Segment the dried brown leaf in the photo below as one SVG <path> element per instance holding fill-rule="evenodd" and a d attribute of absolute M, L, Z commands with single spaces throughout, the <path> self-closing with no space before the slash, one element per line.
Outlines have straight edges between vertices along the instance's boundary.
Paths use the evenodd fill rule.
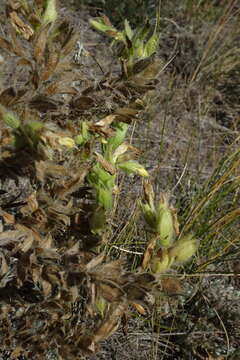
<path fill-rule="evenodd" d="M 0 47 L 8 52 L 13 53 L 11 54 L 15 54 L 14 48 L 13 47 L 11 43 L 7 40 L 1 37 L 0 38 Z"/>
<path fill-rule="evenodd" d="M 47 95 L 51 95 L 49 96 L 56 94 L 66 94 L 75 95 L 77 94 L 77 90 L 73 87 L 66 85 L 64 85 L 64 81 L 56 81 L 54 82 L 53 82 L 48 86 L 45 88 L 44 93 Z"/>
<path fill-rule="evenodd" d="M 34 58 L 39 65 L 42 61 L 43 63 L 43 58 L 45 51 L 46 46 L 48 38 L 48 34 L 50 26 L 50 24 L 45 24 L 47 25 L 42 26 L 37 33 L 34 42 L 34 53 L 33 51 Z"/>
<path fill-rule="evenodd" d="M 30 215 L 38 209 L 39 205 L 36 197 L 37 193 L 35 190 L 26 200 L 27 204 L 21 208 L 21 212 L 24 216 L 28 216 Z"/>
<path fill-rule="evenodd" d="M 32 247 L 34 240 L 33 234 L 28 234 L 28 236 L 26 236 L 24 240 L 19 247 L 20 250 L 25 253 Z"/>
<path fill-rule="evenodd" d="M 12 214 L 10 214 L 4 211 L 0 210 L 0 215 L 3 219 L 6 225 L 7 224 L 14 224 L 15 222 L 15 216 Z"/>
<path fill-rule="evenodd" d="M 95 102 L 91 97 L 85 96 L 79 96 L 71 101 L 70 106 L 76 109 L 83 111 L 88 110 L 93 107 Z"/>
<path fill-rule="evenodd" d="M 49 232 L 49 235 L 48 233 L 42 241 L 41 244 L 42 248 L 47 249 L 52 249 L 53 247 L 53 241 L 52 236 Z"/>
<path fill-rule="evenodd" d="M 48 80 L 51 75 L 53 75 L 54 72 L 58 64 L 59 63 L 60 55 L 57 50 L 53 50 L 53 48 L 51 52 L 50 52 L 48 60 L 46 64 L 43 72 L 41 75 L 41 80 L 45 81 Z"/>
<path fill-rule="evenodd" d="M 118 287 L 116 287 L 107 283 L 106 283 L 100 282 L 102 283 L 98 283 L 97 288 L 98 294 L 104 298 L 106 300 L 111 303 L 111 302 L 115 302 L 120 301 L 120 300 L 124 295 L 125 294 L 123 290 Z"/>
<path fill-rule="evenodd" d="M 0 277 L 2 277 L 7 273 L 9 269 L 5 256 L 3 252 L 0 252 Z"/>
<path fill-rule="evenodd" d="M 138 286 L 142 287 L 143 288 L 148 290 L 152 290 L 153 287 L 155 282 L 156 282 L 156 279 L 154 275 L 149 273 L 143 273 L 136 275 L 134 279 Z"/>
<path fill-rule="evenodd" d="M 10 11 L 9 17 L 10 15 L 10 20 L 13 27 L 14 27 L 17 32 L 21 33 L 24 38 L 28 40 L 33 36 L 34 32 L 30 25 L 27 24 L 22 21 L 22 20 L 15 11 L 11 12 Z"/>
<path fill-rule="evenodd" d="M 155 238 L 150 240 L 144 253 L 144 256 L 142 264 L 143 269 L 146 269 L 151 259 L 152 255 L 153 252 L 156 244 L 156 240 Z"/>
<path fill-rule="evenodd" d="M 33 237 L 36 241 L 40 243 L 42 239 L 41 238 L 40 234 L 36 231 L 34 229 L 28 228 L 28 227 L 21 224 L 16 224 L 15 226 L 17 230 L 20 230 L 23 234 L 27 234 L 31 237 L 32 235 Z"/>
<path fill-rule="evenodd" d="M 41 112 L 53 110 L 57 110 L 59 106 L 61 103 L 51 98 L 41 94 L 34 96 L 29 103 L 29 107 L 33 109 L 36 109 Z"/>
<path fill-rule="evenodd" d="M 97 266 L 103 262 L 105 258 L 105 254 L 99 254 L 99 255 L 95 257 L 87 263 L 86 267 L 86 271 L 89 271 Z"/>
<path fill-rule="evenodd" d="M 142 315 L 145 315 L 146 313 L 146 312 L 143 306 L 137 303 L 132 303 L 133 307 Z"/>
<path fill-rule="evenodd" d="M 5 106 L 11 106 L 15 101 L 17 97 L 17 93 L 15 89 L 14 90 L 13 86 L 2 91 L 2 93 L 0 95 L 0 103 Z"/>
<path fill-rule="evenodd" d="M 12 352 L 10 356 L 10 359 L 18 359 L 24 351 L 22 347 L 23 346 L 17 345 L 19 346 L 16 346 L 14 350 Z"/>
<path fill-rule="evenodd" d="M 115 111 L 115 114 L 118 115 L 124 116 L 128 118 L 136 118 L 138 115 L 139 114 L 139 110 L 123 107 L 124 108 L 120 108 Z"/>
<path fill-rule="evenodd" d="M 69 175 L 69 170 L 65 167 L 61 165 L 58 165 L 53 162 L 40 160 L 35 162 L 36 172 L 38 180 L 39 180 L 42 182 L 44 182 L 45 178 L 48 176 L 57 178 Z"/>
<path fill-rule="evenodd" d="M 83 183 L 83 182 L 89 171 L 89 167 L 87 166 L 83 167 L 85 168 L 80 169 L 79 173 L 70 180 L 64 183 L 64 185 L 54 189 L 55 193 L 62 199 L 67 195 L 78 190 Z"/>
<path fill-rule="evenodd" d="M 116 260 L 105 263 L 102 262 L 105 260 L 104 255 L 102 255 L 102 261 L 95 262 L 95 266 L 93 267 L 94 266 L 90 267 L 93 269 L 90 273 L 92 277 L 99 281 L 104 281 L 108 279 L 117 283 L 121 283 L 121 276 L 123 272 L 122 269 L 123 260 L 121 259 Z M 87 264 L 87 268 L 89 271 L 89 266 L 90 264 L 91 263 Z M 94 258 L 91 262 L 92 265 L 94 262 Z M 115 286 L 117 286 L 116 283 Z M 99 255 L 98 258 L 100 257 Z"/>
<path fill-rule="evenodd" d="M 124 291 L 125 291 L 127 295 L 127 299 L 131 301 L 137 302 L 138 301 L 144 301 L 145 297 L 147 293 L 146 290 L 145 290 L 139 286 L 134 284 L 129 284 L 125 286 L 124 287 Z"/>
<path fill-rule="evenodd" d="M 72 296 L 72 302 L 75 302 L 79 296 L 79 293 L 78 286 L 73 286 L 69 288 L 70 292 Z"/>
<path fill-rule="evenodd" d="M 15 242 L 17 243 L 21 241 L 24 237 L 25 236 L 25 232 L 19 229 L 19 230 L 6 231 L 2 233 L 0 233 L 0 246 L 3 247 L 7 245 L 11 244 Z"/>
<path fill-rule="evenodd" d="M 105 159 L 104 158 L 102 155 L 96 152 L 97 160 L 101 165 L 104 169 L 105 170 L 112 175 L 114 175 L 116 173 L 116 169 L 115 168 L 112 164 Z"/>
<path fill-rule="evenodd" d="M 94 339 L 94 336 L 84 335 L 82 336 L 81 336 L 78 342 L 78 345 L 80 349 L 81 349 L 88 354 L 92 354 L 96 353 L 99 349 L 99 348 L 96 343 Z"/>
<path fill-rule="evenodd" d="M 18 40 L 16 34 L 15 30 L 12 28 L 10 28 L 11 41 L 15 54 L 23 58 L 27 58 L 26 50 L 24 48 Z"/>
<path fill-rule="evenodd" d="M 161 279 L 161 284 L 163 292 L 167 294 L 168 295 L 175 295 L 180 294 L 182 293 L 182 289 L 180 283 L 178 279 L 175 279 L 170 277 L 166 277 L 166 278 Z"/>
<path fill-rule="evenodd" d="M 42 273 L 42 269 L 43 265 L 37 265 L 33 264 L 31 268 L 31 274 L 33 282 L 36 284 L 40 281 Z"/>
<path fill-rule="evenodd" d="M 70 256 L 79 254 L 79 249 L 80 243 L 78 240 L 72 247 L 68 249 L 65 253 L 66 256 Z"/>
<path fill-rule="evenodd" d="M 66 56 L 74 49 L 76 43 L 79 38 L 79 34 L 75 32 L 74 31 L 73 27 L 69 32 L 67 37 L 63 45 L 61 52 L 61 56 L 65 57 Z"/>
<path fill-rule="evenodd" d="M 132 76 L 128 79 L 130 83 L 132 83 L 138 86 L 144 86 L 152 80 L 156 78 L 163 66 L 163 64 L 161 60 L 155 60 L 155 61 L 147 65 L 145 69 L 142 71 Z"/>
<path fill-rule="evenodd" d="M 119 303 L 121 304 L 112 303 L 105 319 L 99 327 L 95 329 L 94 334 L 94 339 L 96 342 L 100 341 L 109 337 L 118 329 L 121 319 L 122 316 L 124 312 L 127 308 L 127 305 L 124 303 Z"/>
<path fill-rule="evenodd" d="M 61 214 L 61 209 L 59 212 L 57 208 L 53 207 L 48 207 L 48 208 L 47 212 L 50 219 L 58 223 L 61 223 L 65 225 L 66 226 L 70 226 L 71 220 L 70 222 L 70 217 L 62 213 Z"/>
<path fill-rule="evenodd" d="M 116 115 L 114 113 L 113 115 L 109 115 L 105 117 L 99 121 L 94 124 L 97 126 L 105 128 L 110 126 L 108 125 L 111 125 L 112 122 L 116 119 Z"/>
<path fill-rule="evenodd" d="M 49 296 L 52 290 L 52 286 L 50 282 L 43 279 L 42 278 L 41 283 L 43 290 L 43 292 L 46 297 Z"/>

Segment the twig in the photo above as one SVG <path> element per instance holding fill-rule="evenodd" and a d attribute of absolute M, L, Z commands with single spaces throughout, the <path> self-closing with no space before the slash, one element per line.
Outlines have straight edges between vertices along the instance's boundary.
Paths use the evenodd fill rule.
<path fill-rule="evenodd" d="M 112 245 L 112 247 L 124 252 L 125 252 L 138 255 L 143 255 L 143 253 L 141 252 L 137 252 L 128 250 L 114 245 Z"/>

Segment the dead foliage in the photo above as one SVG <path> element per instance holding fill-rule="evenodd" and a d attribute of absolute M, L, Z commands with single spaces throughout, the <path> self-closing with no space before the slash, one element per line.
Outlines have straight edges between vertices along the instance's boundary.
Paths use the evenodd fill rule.
<path fill-rule="evenodd" d="M 27 358 L 42 359 L 51 347 L 57 350 L 60 359 L 74 359 L 82 353 L 91 354 L 99 350 L 99 342 L 109 337 L 118 329 L 130 306 L 144 316 L 154 303 L 155 276 L 144 272 L 128 273 L 123 259 L 114 260 L 99 251 L 98 245 L 103 241 L 101 235 L 92 233 L 89 224 L 91 211 L 95 205 L 94 191 L 89 186 L 86 180 L 95 159 L 108 174 L 115 175 L 115 168 L 95 150 L 95 138 L 102 137 L 107 139 L 114 134 L 113 122 L 129 123 L 138 118 L 144 106 L 141 96 L 148 90 L 154 88 L 154 82 L 160 66 L 154 59 L 141 70 L 127 79 L 120 73 L 118 78 L 112 78 L 108 75 L 79 92 L 72 84 L 79 76 L 69 58 L 78 37 L 78 31 L 66 21 L 41 25 L 40 12 L 35 12 L 23 2 L 10 1 L 6 12 L 9 29 L 7 37 L 0 37 L 0 47 L 14 60 L 16 67 L 16 76 L 24 74 L 24 82 L 16 78 L 14 83 L 0 92 L 0 103 L 9 111 L 13 111 L 21 121 L 21 127 L 15 126 L 13 134 L 5 127 L 2 136 L 2 149 L 0 167 L 0 209 L 1 222 L 0 245 L 0 314 L 1 348 L 11 352 L 11 359 L 23 355 Z M 87 126 L 93 137 L 86 140 L 81 148 L 76 148 L 71 141 L 79 132 L 79 119 L 83 115 L 91 118 L 93 114 L 98 114 L 96 121 L 90 120 Z M 178 284 L 169 282 L 162 285 L 168 294 L 179 290 Z M 14 147 L 8 146 L 14 138 L 20 142 Z M 44 2 L 38 1 L 36 5 L 40 11 Z M 129 149 L 138 155 L 138 150 L 128 145 Z M 105 103 L 110 101 L 111 105 L 107 112 Z"/>

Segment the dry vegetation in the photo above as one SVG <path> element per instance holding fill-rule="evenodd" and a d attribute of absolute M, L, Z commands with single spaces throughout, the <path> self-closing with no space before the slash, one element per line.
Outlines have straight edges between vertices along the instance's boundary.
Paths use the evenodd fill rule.
<path fill-rule="evenodd" d="M 153 1 L 122 2 L 117 8 L 115 2 L 89 1 L 59 2 L 58 7 L 47 8 L 56 1 L 7 0 L 1 3 L 0 52 L 0 217 L 0 359 L 180 359 L 239 359 L 239 305 L 240 288 L 239 252 L 240 116 L 239 5 L 237 1 L 173 1 L 155 5 Z"/>

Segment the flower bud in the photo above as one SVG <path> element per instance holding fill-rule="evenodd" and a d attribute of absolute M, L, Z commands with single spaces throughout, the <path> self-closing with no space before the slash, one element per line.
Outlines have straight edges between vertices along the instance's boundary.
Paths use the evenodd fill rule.
<path fill-rule="evenodd" d="M 47 0 L 47 3 L 45 11 L 43 17 L 43 24 L 46 24 L 54 22 L 57 18 L 56 0 Z"/>
<path fill-rule="evenodd" d="M 183 263 L 190 259 L 196 252 L 198 247 L 198 241 L 192 237 L 191 233 L 190 235 L 187 235 L 182 238 L 177 242 L 176 243 L 174 247 L 169 250 L 169 255 L 173 260 L 174 262 L 179 263 Z"/>
<path fill-rule="evenodd" d="M 155 212 L 150 206 L 148 203 L 144 204 L 145 203 L 140 202 L 141 209 L 143 213 L 144 218 L 146 222 L 152 229 L 154 231 L 156 227 L 156 216 Z"/>
<path fill-rule="evenodd" d="M 95 305 L 97 310 L 102 318 L 104 318 L 105 311 L 107 307 L 108 303 L 107 302 L 102 296 L 98 296 L 95 301 Z"/>
<path fill-rule="evenodd" d="M 0 116 L 6 125 L 12 128 L 12 129 L 16 129 L 20 127 L 20 122 L 19 120 L 13 113 L 6 111 L 4 107 L 2 106 L 1 105 L 0 112 Z"/>
<path fill-rule="evenodd" d="M 142 165 L 135 161 L 130 160 L 119 164 L 118 165 L 119 168 L 127 173 L 135 173 L 141 176 L 148 177 L 146 176 L 150 176 L 149 175 L 147 171 Z"/>
<path fill-rule="evenodd" d="M 156 256 L 153 257 L 150 263 L 150 267 L 152 272 L 155 273 L 162 273 L 166 271 L 167 271 L 171 264 L 167 249 L 161 249 Z"/>
<path fill-rule="evenodd" d="M 73 148 L 75 145 L 75 143 L 73 139 L 69 137 L 60 137 L 58 141 L 60 145 L 62 145 L 68 148 Z"/>
<path fill-rule="evenodd" d="M 174 221 L 171 209 L 170 209 L 166 195 L 163 194 L 161 199 L 159 205 L 157 212 L 157 231 L 160 236 L 159 237 L 159 246 L 167 247 L 171 246 L 174 240 L 175 236 Z"/>

